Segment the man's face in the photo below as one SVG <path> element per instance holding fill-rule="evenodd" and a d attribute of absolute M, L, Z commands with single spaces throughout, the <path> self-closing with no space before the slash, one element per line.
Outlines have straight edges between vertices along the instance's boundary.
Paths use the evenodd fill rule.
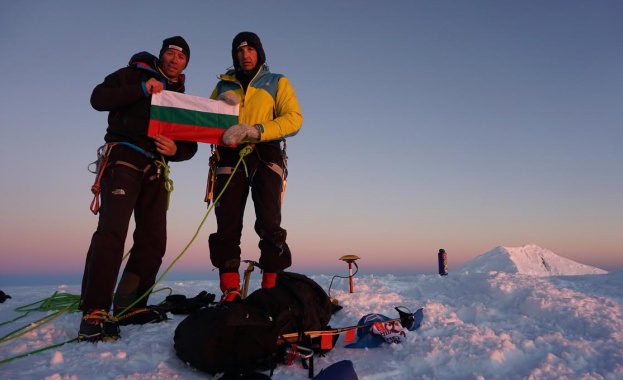
<path fill-rule="evenodd" d="M 167 49 L 162 55 L 162 61 L 161 63 L 162 69 L 166 76 L 172 79 L 177 79 L 185 68 L 187 63 L 187 59 L 185 55 L 180 51 L 172 49 Z"/>
<path fill-rule="evenodd" d="M 237 59 L 239 64 L 243 71 L 249 71 L 253 70 L 256 66 L 258 61 L 258 57 L 257 52 L 253 47 L 249 46 L 241 46 L 237 51 Z"/>

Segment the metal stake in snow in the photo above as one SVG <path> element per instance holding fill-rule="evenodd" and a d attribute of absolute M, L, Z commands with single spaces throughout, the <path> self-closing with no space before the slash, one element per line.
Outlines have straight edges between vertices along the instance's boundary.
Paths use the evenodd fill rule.
<path fill-rule="evenodd" d="M 358 267 L 355 261 L 361 258 L 355 255 L 344 255 L 346 256 L 342 256 L 339 260 L 341 260 L 347 262 L 349 267 L 349 277 L 350 293 L 354 293 L 353 275 L 352 266 L 354 264 L 358 271 Z"/>

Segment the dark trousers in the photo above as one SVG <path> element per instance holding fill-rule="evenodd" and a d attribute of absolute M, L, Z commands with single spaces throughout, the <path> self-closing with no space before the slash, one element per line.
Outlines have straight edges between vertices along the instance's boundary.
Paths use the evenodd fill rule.
<path fill-rule="evenodd" d="M 125 242 L 132 213 L 134 213 L 135 227 L 133 238 L 133 245 L 115 296 L 115 304 L 120 303 L 126 307 L 153 286 L 166 249 L 166 230 L 167 192 L 164 186 L 164 179 L 157 177 L 155 164 L 153 160 L 130 148 L 121 146 L 113 148 L 109 160 L 109 165 L 106 169 L 101 181 L 101 205 L 97 229 L 93 235 L 87 255 L 82 284 L 80 308 L 85 312 L 95 308 L 109 310 L 113 300 L 113 295 L 124 253 Z M 147 303 L 147 296 L 135 306 L 144 307 Z"/>
<path fill-rule="evenodd" d="M 278 142 L 257 144 L 253 152 L 245 157 L 248 174 L 247 179 L 244 166 L 240 165 L 221 197 L 215 205 L 215 212 L 217 224 L 217 232 L 210 235 L 209 240 L 210 256 L 212 264 L 219 269 L 220 273 L 238 272 L 241 256 L 240 246 L 243 227 L 243 216 L 248 195 L 250 190 L 255 210 L 256 219 L 254 228 L 260 239 L 259 243 L 260 253 L 259 265 L 265 272 L 278 272 L 291 266 L 291 253 L 286 241 L 287 231 L 281 227 L 281 195 L 283 187 L 283 177 L 268 165 L 272 163 L 283 169 L 284 164 Z M 219 147 L 219 167 L 234 167 L 239 160 L 238 149 Z M 214 194 L 218 196 L 229 178 L 230 174 L 218 174 Z"/>

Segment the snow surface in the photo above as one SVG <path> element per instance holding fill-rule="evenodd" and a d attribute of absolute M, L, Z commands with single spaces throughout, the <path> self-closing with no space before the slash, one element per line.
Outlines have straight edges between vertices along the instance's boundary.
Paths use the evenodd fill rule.
<path fill-rule="evenodd" d="M 349 293 L 347 279 L 334 279 L 331 292 L 344 308 L 332 317 L 331 326 L 338 327 L 353 325 L 366 313 L 378 313 L 397 318 L 396 306 L 405 306 L 413 310 L 424 306 L 425 318 L 421 329 L 409 333 L 406 342 L 367 349 L 346 349 L 341 336 L 335 349 L 325 356 L 315 358 L 316 373 L 332 363 L 347 359 L 352 361 L 360 379 L 372 380 L 405 379 L 623 379 L 623 272 L 609 273 L 567 260 L 535 245 L 517 248 L 497 247 L 443 277 L 436 274 L 407 276 L 379 275 L 355 276 L 355 293 Z M 121 340 L 108 343 L 72 343 L 0 364 L 0 379 L 96 379 L 212 379 L 210 375 L 197 371 L 177 358 L 173 345 L 174 330 L 184 316 L 170 315 L 172 319 L 164 323 L 122 327 Z M 0 361 L 72 339 L 76 336 L 80 318 L 79 313 L 65 313 L 49 323 L 17 338 L 0 343 Z M 55 292 L 78 295 L 79 285 L 60 285 L 37 287 L 7 287 L 1 290 L 13 297 L 0 305 L 0 324 L 21 315 L 15 309 L 49 297 Z M 170 287 L 174 293 L 193 297 L 203 290 L 216 294 L 218 287 L 217 281 L 164 281 L 155 288 Z M 297 362 L 290 366 L 278 366 L 272 379 L 307 379 L 307 371 Z M 35 312 L 20 320 L 0 326 L 0 337 L 47 315 L 43 312 Z M 334 275 L 316 275 L 311 277 L 327 290 Z M 159 291 L 151 296 L 150 304 L 160 303 L 168 293 Z M 257 272 L 250 289 L 260 286 Z"/>

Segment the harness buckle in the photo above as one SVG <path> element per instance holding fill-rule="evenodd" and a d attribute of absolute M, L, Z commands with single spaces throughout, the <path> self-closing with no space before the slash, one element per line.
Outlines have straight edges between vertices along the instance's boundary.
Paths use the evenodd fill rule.
<path fill-rule="evenodd" d="M 214 149 L 214 145 L 211 145 L 211 155 L 209 159 L 209 171 L 207 181 L 206 190 L 206 194 L 204 200 L 207 204 L 208 207 L 213 199 L 216 181 L 217 169 L 217 163 L 219 159 L 218 150 Z"/>

